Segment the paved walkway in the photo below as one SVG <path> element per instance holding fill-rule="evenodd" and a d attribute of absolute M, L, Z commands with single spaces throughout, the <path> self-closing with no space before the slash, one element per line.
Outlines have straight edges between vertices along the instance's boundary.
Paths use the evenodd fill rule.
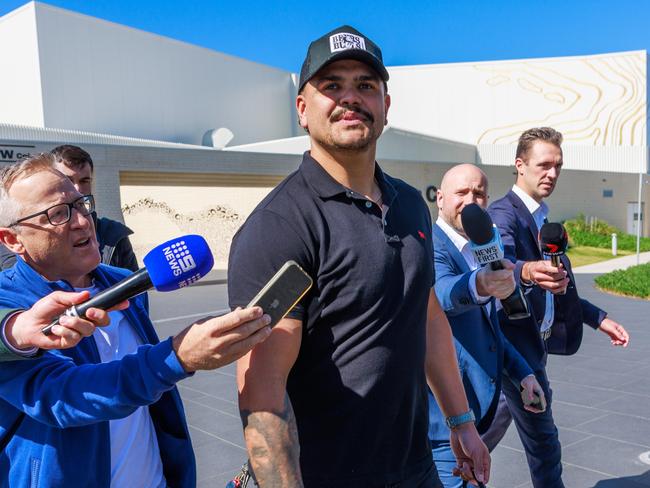
<path fill-rule="evenodd" d="M 650 305 L 647 301 L 610 295 L 597 291 L 593 285 L 594 275 L 637 265 L 637 255 L 630 255 L 576 268 L 574 270 L 580 295 L 608 311 L 610 317 L 625 325 L 631 337 L 629 348 L 622 349 L 609 346 L 604 336 L 586 327 L 583 343 L 578 353 L 572 356 L 550 356 L 547 370 L 554 395 L 553 409 L 561 440 L 564 471 L 563 477 L 566 488 L 639 488 L 650 487 L 650 410 L 647 406 L 650 398 L 650 330 L 648 319 Z M 527 488 L 531 487 L 525 454 L 515 428 L 511 426 L 506 436 L 493 453 L 493 476 L 489 486 L 495 488 Z M 650 252 L 640 254 L 639 264 L 650 262 Z"/>
<path fill-rule="evenodd" d="M 574 273 L 579 274 L 595 274 L 606 273 L 618 269 L 624 269 L 637 264 L 637 258 L 636 254 L 634 254 L 596 263 L 579 267 L 573 268 Z M 650 252 L 645 252 L 639 254 L 639 264 L 642 264 L 650 262 Z"/>
<path fill-rule="evenodd" d="M 550 356 L 547 369 L 553 393 L 553 410 L 562 446 L 565 488 L 650 488 L 650 362 L 650 327 L 649 323 L 650 305 L 648 301 L 605 294 L 593 288 L 593 275 L 579 274 L 576 279 L 580 296 L 608 311 L 610 317 L 622 323 L 631 335 L 630 345 L 625 349 L 612 347 L 604 335 L 585 326 L 583 343 L 578 353 L 572 356 Z M 525 453 L 515 429 L 512 425 L 506 436 L 492 454 L 492 476 L 489 488 L 531 488 Z"/>
<path fill-rule="evenodd" d="M 576 278 L 580 295 L 607 310 L 611 317 L 625 325 L 631 335 L 630 347 L 623 349 L 610 346 L 605 336 L 586 327 L 583 345 L 575 356 L 551 356 L 548 371 L 554 394 L 553 408 L 563 449 L 564 476 L 566 488 L 650 488 L 650 346 L 650 302 L 605 294 L 593 288 L 593 275 L 579 274 Z M 199 488 L 223 488 L 246 458 L 236 400 L 235 367 L 231 365 L 213 372 L 201 372 L 178 384 L 184 402 L 197 459 Z M 225 285 L 196 286 L 172 294 L 150 293 L 156 328 L 162 337 L 175 333 L 194 319 L 185 314 L 203 314 L 226 307 Z M 490 488 L 531 488 L 526 458 L 515 430 L 513 426 L 493 454 L 493 467 Z M 221 275 L 215 275 L 215 281 L 223 279 Z"/>

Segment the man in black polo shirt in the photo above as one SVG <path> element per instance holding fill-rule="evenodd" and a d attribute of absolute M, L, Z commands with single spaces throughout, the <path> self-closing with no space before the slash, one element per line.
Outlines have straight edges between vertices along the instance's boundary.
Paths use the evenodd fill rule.
<path fill-rule="evenodd" d="M 449 325 L 432 289 L 434 281 L 430 213 L 417 190 L 383 173 L 375 161 L 376 142 L 384 127 L 390 99 L 386 91 L 388 76 L 378 46 L 350 26 L 342 26 L 311 43 L 301 71 L 297 108 L 300 124 L 310 135 L 311 151 L 306 153 L 301 166 L 260 203 L 234 238 L 229 260 L 229 306 L 244 306 L 287 259 L 295 260 L 314 278 L 314 287 L 296 308 L 274 328 L 271 336 L 238 363 L 239 404 L 251 464 L 261 487 L 435 487 L 439 485 L 427 439 L 427 382 L 431 386 L 451 427 L 451 440 L 464 474 L 487 482 L 490 458 L 474 427 L 458 372 Z"/>

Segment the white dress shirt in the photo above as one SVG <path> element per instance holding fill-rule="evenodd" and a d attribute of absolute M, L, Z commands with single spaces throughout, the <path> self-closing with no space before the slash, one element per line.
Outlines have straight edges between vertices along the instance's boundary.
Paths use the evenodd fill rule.
<path fill-rule="evenodd" d="M 469 241 L 461 235 L 440 217 L 438 217 L 436 223 L 443 231 L 462 255 L 469 268 L 473 271 L 469 279 L 469 286 L 470 292 L 474 300 L 478 304 L 487 304 L 488 308 L 487 311 L 490 312 L 490 303 L 489 305 L 490 296 L 483 296 L 479 295 L 476 286 L 476 276 L 480 268 L 470 247 Z"/>
<path fill-rule="evenodd" d="M 157 438 L 148 406 L 142 406 L 126 417 L 109 421 L 111 456 L 111 488 L 141 487 L 162 488 L 166 486 Z M 118 360 L 129 354 L 134 353 L 142 343 L 140 337 L 130 324 L 122 311 L 109 311 L 110 325 L 102 327 L 97 327 L 93 334 L 102 363 Z M 75 291 L 89 290 L 93 297 L 100 289 L 93 285 L 91 288 L 75 289 Z"/>
<path fill-rule="evenodd" d="M 512 190 L 523 202 L 532 216 L 537 226 L 537 231 L 539 231 L 546 220 L 549 212 L 549 208 L 544 202 L 538 203 L 529 195 L 517 185 L 513 185 Z M 546 301 L 544 318 L 540 327 L 540 332 L 545 332 L 552 326 L 554 319 L 554 303 L 553 294 L 547 290 L 546 293 Z"/>

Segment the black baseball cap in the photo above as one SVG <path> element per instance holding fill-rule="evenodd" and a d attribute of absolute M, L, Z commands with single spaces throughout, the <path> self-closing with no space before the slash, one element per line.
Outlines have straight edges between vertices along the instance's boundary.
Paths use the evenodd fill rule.
<path fill-rule="evenodd" d="M 354 59 L 369 65 L 380 75 L 384 82 L 388 81 L 389 75 L 383 63 L 381 50 L 375 43 L 351 26 L 344 25 L 324 35 L 310 44 L 300 72 L 299 86 L 298 93 L 302 90 L 304 86 L 321 68 L 335 61 L 343 59 Z"/>

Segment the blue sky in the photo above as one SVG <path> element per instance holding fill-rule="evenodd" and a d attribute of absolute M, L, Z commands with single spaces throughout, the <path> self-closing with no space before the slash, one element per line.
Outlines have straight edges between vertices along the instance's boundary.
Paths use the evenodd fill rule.
<path fill-rule="evenodd" d="M 167 0 L 107 0 L 102 2 L 90 0 L 47 0 L 46 3 L 293 71 L 298 71 L 309 41 L 344 23 L 353 25 L 381 46 L 387 66 L 400 65 L 590 54 L 650 48 L 650 0 L 541 1 L 454 0 L 348 1 L 245 1 L 197 0 L 184 2 Z M 25 0 L 0 0 L 0 16 L 24 4 Z"/>

